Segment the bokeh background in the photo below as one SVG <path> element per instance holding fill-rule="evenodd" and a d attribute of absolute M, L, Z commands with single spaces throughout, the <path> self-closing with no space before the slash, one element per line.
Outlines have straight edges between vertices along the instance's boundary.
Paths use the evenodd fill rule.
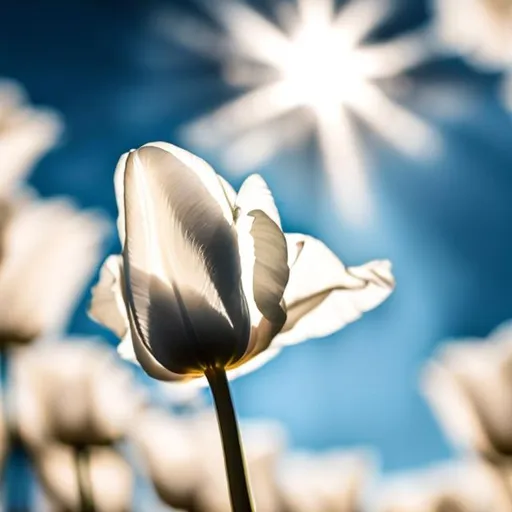
<path fill-rule="evenodd" d="M 309 233 L 325 241 L 347 264 L 359 264 L 375 258 L 391 258 L 397 280 L 396 292 L 385 304 L 335 335 L 287 349 L 265 367 L 233 383 L 235 401 L 242 418 L 263 417 L 278 419 L 288 428 L 292 447 L 321 449 L 336 446 L 372 446 L 379 452 L 384 472 L 413 468 L 450 457 L 450 449 L 419 391 L 418 380 L 422 365 L 440 342 L 457 337 L 486 336 L 494 327 L 512 316 L 511 224 L 512 218 L 512 118 L 498 95 L 500 73 L 476 71 L 457 57 L 439 53 L 403 76 L 395 90 L 401 102 L 437 128 L 444 141 L 442 153 L 434 158 L 411 159 L 395 151 L 362 125 L 373 210 L 366 224 L 351 223 L 340 214 L 335 195 L 330 192 L 314 136 L 297 147 L 283 150 L 256 169 L 268 181 L 279 206 L 285 230 Z M 236 187 L 245 176 L 229 171 L 215 152 L 192 146 L 182 136 L 182 126 L 241 92 L 224 81 L 219 63 L 200 55 L 162 35 L 154 21 L 162 10 L 180 10 L 209 22 L 202 6 L 189 0 L 159 2 L 147 0 L 28 0 L 21 2 L 5 0 L 0 7 L 0 75 L 22 82 L 33 102 L 60 111 L 66 128 L 59 145 L 40 162 L 29 181 L 44 196 L 69 195 L 81 206 L 105 210 L 112 221 L 112 233 L 104 255 L 118 250 L 114 224 L 116 210 L 112 183 L 113 170 L 120 154 L 151 140 L 167 140 L 203 156 Z M 394 14 L 369 36 L 382 41 L 411 29 L 425 27 L 432 15 L 432 7 L 422 0 L 397 0 Z M 116 343 L 115 339 L 86 316 L 87 292 L 68 329 L 72 333 L 101 335 Z M 254 0 L 250 4 L 269 16 L 275 6 L 273 0 Z"/>

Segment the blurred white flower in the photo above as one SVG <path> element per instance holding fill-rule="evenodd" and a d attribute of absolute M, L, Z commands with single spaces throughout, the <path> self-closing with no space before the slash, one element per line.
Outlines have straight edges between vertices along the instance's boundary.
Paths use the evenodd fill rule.
<path fill-rule="evenodd" d="M 508 324 L 496 330 L 486 341 L 474 340 L 449 344 L 441 348 L 433 361 L 427 365 L 423 378 L 423 389 L 447 434 L 457 446 L 475 451 L 493 460 L 502 456 L 512 456 L 512 372 L 512 326 Z"/>
<path fill-rule="evenodd" d="M 115 352 L 105 346 L 86 340 L 70 340 L 66 342 L 50 342 L 21 349 L 14 352 L 12 376 L 14 417 L 19 433 L 25 443 L 32 447 L 39 447 L 49 442 L 57 442 L 76 446 L 113 443 L 122 438 L 127 432 L 132 422 L 141 408 L 143 396 L 134 383 L 130 371 L 118 362 Z"/>
<path fill-rule="evenodd" d="M 35 164 L 56 142 L 61 132 L 61 122 L 58 116 L 53 112 L 28 105 L 24 92 L 20 86 L 11 81 L 1 80 L 0 85 L 0 195 L 4 197 L 10 194 L 32 169 Z"/>
<path fill-rule="evenodd" d="M 380 512 L 507 512 L 511 509 L 508 493 L 494 473 L 484 464 L 475 460 L 462 460 L 424 469 L 410 471 L 406 474 L 385 478 L 378 489 L 374 494 L 374 503 L 371 509 Z"/>
<path fill-rule="evenodd" d="M 361 138 L 353 113 L 399 151 L 412 157 L 431 157 L 439 149 L 441 141 L 434 129 L 416 115 L 394 101 L 383 91 L 377 82 L 395 77 L 425 60 L 429 54 L 429 41 L 422 32 L 409 33 L 386 42 L 370 43 L 365 41 L 374 29 L 390 15 L 393 2 L 382 0 L 352 0 L 337 11 L 335 0 L 299 0 L 282 4 L 276 14 L 280 21 L 274 23 L 244 2 L 235 0 L 219 0 L 202 4 L 226 33 L 216 33 L 212 28 L 174 16 L 158 21 L 172 38 L 201 53 L 221 61 L 227 82 L 244 90 L 242 95 L 185 127 L 184 136 L 191 144 L 201 147 L 221 149 L 226 167 L 243 172 L 256 168 L 287 146 L 300 146 L 310 134 L 316 132 L 324 166 L 341 210 L 354 220 L 363 220 L 370 208 Z"/>
<path fill-rule="evenodd" d="M 374 261 L 360 267 L 347 268 L 319 241 L 304 235 L 284 235 L 281 229 L 279 216 L 271 194 L 261 177 L 253 175 L 244 182 L 238 194 L 202 160 L 183 150 L 166 143 L 151 143 L 122 157 L 116 172 L 117 201 L 120 213 L 118 223 L 124 258 L 112 256 L 104 263 L 99 283 L 94 289 L 90 315 L 124 339 L 119 350 L 123 356 L 137 359 L 148 374 L 160 380 L 174 381 L 201 377 L 207 368 L 221 367 L 235 374 L 253 369 L 271 358 L 284 345 L 332 333 L 381 303 L 393 291 L 394 281 L 388 261 Z"/>
<path fill-rule="evenodd" d="M 231 508 L 225 472 L 221 470 L 223 458 L 222 445 L 214 413 L 206 411 L 198 415 L 187 417 L 173 417 L 163 413 L 153 412 L 142 415 L 134 425 L 132 432 L 135 440 L 141 451 L 145 465 L 158 493 L 165 502 L 172 506 L 198 512 L 230 512 Z M 263 421 L 249 421 L 241 423 L 241 432 L 245 448 L 247 468 L 257 512 L 277 512 L 281 511 L 275 471 L 278 458 L 284 448 L 285 435 L 277 423 Z"/>
<path fill-rule="evenodd" d="M 94 503 L 94 512 L 128 512 L 132 511 L 133 487 L 133 476 L 129 464 L 114 450 L 108 447 L 89 447 L 88 452 L 87 478 Z M 72 447 L 59 444 L 49 444 L 34 453 L 34 460 L 37 473 L 46 491 L 54 506 L 53 511 L 66 512 L 81 512 L 78 476 L 76 468 L 75 454 Z"/>
<path fill-rule="evenodd" d="M 281 462 L 278 477 L 279 487 L 284 510 L 296 512 L 356 512 L 361 509 L 361 497 L 364 486 L 372 468 L 372 461 L 368 453 L 360 452 L 331 451 L 326 453 L 293 453 L 289 455 Z"/>
<path fill-rule="evenodd" d="M 2 257 L 0 263 L 0 296 L 2 304 L 0 311 L 0 344 L 13 343 L 27 343 L 38 337 L 62 332 L 80 294 L 93 273 L 100 253 L 100 245 L 105 233 L 105 223 L 99 216 L 90 213 L 80 212 L 69 202 L 62 200 L 41 200 L 25 197 L 9 205 L 8 214 L 2 234 Z"/>
<path fill-rule="evenodd" d="M 434 21 L 438 37 L 449 48 L 467 57 L 476 65 L 500 69 L 512 67 L 512 2 L 508 0 L 433 0 L 434 12 L 435 16 Z"/>

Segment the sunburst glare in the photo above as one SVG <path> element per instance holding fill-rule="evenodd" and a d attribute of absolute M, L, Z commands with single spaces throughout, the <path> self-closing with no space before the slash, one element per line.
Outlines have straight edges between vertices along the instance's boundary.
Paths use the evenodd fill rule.
<path fill-rule="evenodd" d="M 243 173 L 255 169 L 283 149 L 300 145 L 312 132 L 316 134 L 324 168 L 342 213 L 353 220 L 364 220 L 370 211 L 368 186 L 359 131 L 355 124 L 354 114 L 388 143 L 404 154 L 413 157 L 424 157 L 435 152 L 440 146 L 440 137 L 426 122 L 387 96 L 379 86 L 377 81 L 392 78 L 428 59 L 428 42 L 423 31 L 412 32 L 383 43 L 366 43 L 367 36 L 392 12 L 390 3 L 383 0 L 353 0 L 337 10 L 336 0 L 299 0 L 283 3 L 276 13 L 278 22 L 274 23 L 241 0 L 221 0 L 202 4 L 223 29 L 219 34 L 209 27 L 193 27 L 176 17 L 166 26 L 181 43 L 208 56 L 221 60 L 226 82 L 244 89 L 241 95 L 186 126 L 183 131 L 186 140 L 194 146 L 219 150 L 225 166 L 233 171 Z"/>

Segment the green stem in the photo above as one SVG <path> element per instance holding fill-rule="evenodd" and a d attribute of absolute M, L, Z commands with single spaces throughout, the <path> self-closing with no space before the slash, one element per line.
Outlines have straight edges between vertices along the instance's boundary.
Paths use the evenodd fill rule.
<path fill-rule="evenodd" d="M 93 498 L 90 471 L 90 467 L 89 452 L 87 446 L 74 446 L 75 466 L 79 494 L 80 512 L 95 512 L 95 508 Z"/>
<path fill-rule="evenodd" d="M 232 510 L 234 512 L 249 512 L 253 511 L 247 480 L 242 446 L 235 412 L 225 370 L 221 368 L 210 368 L 205 371 L 213 396 L 217 413 L 217 417 L 223 445 L 225 465 L 229 487 Z"/>

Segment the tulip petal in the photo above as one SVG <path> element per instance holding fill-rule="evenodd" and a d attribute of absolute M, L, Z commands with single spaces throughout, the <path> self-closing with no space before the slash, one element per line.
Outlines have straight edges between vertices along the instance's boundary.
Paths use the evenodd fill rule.
<path fill-rule="evenodd" d="M 124 195 L 124 182 L 126 165 L 129 153 L 125 153 L 120 157 L 114 173 L 114 184 L 116 200 L 118 211 L 117 225 L 118 233 L 121 244 L 124 248 L 125 236 L 125 218 Z"/>
<path fill-rule="evenodd" d="M 155 147 L 161 149 L 177 158 L 180 162 L 195 173 L 200 179 L 204 186 L 215 199 L 221 208 L 224 215 L 229 224 L 233 224 L 233 214 L 231 201 L 233 200 L 232 188 L 226 181 L 221 179 L 207 162 L 195 155 L 183 149 L 166 142 L 151 142 L 141 148 Z"/>
<path fill-rule="evenodd" d="M 374 308 L 389 296 L 395 284 L 388 261 L 374 261 L 359 267 L 347 267 L 320 241 L 307 235 L 286 235 L 291 256 L 291 265 L 290 278 L 284 294 L 287 311 L 287 322 L 271 346 L 281 346 L 300 342 L 311 338 L 327 336 L 356 320 L 365 312 Z"/>
<path fill-rule="evenodd" d="M 55 145 L 62 131 L 62 122 L 57 114 L 46 109 L 34 108 L 28 104 L 23 90 L 17 83 L 1 79 L 0 85 L 0 197 L 10 197 L 40 158 Z"/>
<path fill-rule="evenodd" d="M 237 194 L 236 192 L 229 182 L 219 175 L 216 175 L 222 187 L 223 191 L 231 209 L 233 217 L 234 217 L 235 208 L 236 204 Z"/>
<path fill-rule="evenodd" d="M 252 334 L 246 355 L 253 356 L 265 349 L 284 324 L 286 317 L 282 304 L 283 295 L 289 275 L 289 268 L 287 264 L 287 250 L 285 237 L 278 225 L 261 210 L 254 210 L 247 214 L 241 214 L 237 220 L 236 226 L 239 237 L 239 246 L 242 264 L 242 280 L 251 316 Z"/>
<path fill-rule="evenodd" d="M 126 334 L 129 326 L 125 303 L 124 304 L 122 289 L 122 257 L 119 255 L 113 255 L 108 257 L 101 268 L 99 282 L 92 288 L 92 298 L 90 308 L 88 313 L 91 318 L 114 332 L 119 338 L 123 338 Z"/>
<path fill-rule="evenodd" d="M 204 185 L 204 180 L 174 155 L 156 146 L 146 146 L 128 156 L 125 178 L 126 240 L 124 253 L 128 300 L 132 309 L 138 333 L 145 345 L 163 366 L 178 373 L 176 363 L 184 371 L 192 371 L 191 365 L 200 363 L 206 365 L 238 358 L 245 350 L 248 340 L 248 312 L 241 286 L 241 271 L 236 236 L 217 200 Z M 214 181 L 224 195 L 219 180 L 213 175 Z"/>
<path fill-rule="evenodd" d="M 478 449 L 484 451 L 490 451 L 490 445 L 489 440 L 475 406 L 459 379 L 440 363 L 430 362 L 425 368 L 422 378 L 422 391 L 440 422 L 440 423 L 456 446 L 460 446 L 465 449 Z"/>
<path fill-rule="evenodd" d="M 28 199 L 18 204 L 14 204 L 4 232 L 3 247 L 4 251 L 0 273 L 0 284 L 4 307 L 0 309 L 0 327 L 3 335 L 32 336 L 42 334 L 50 335 L 61 330 L 68 319 L 69 313 L 95 268 L 106 225 L 103 219 L 97 215 L 78 212 L 72 204 L 62 200 L 45 201 Z"/>
<path fill-rule="evenodd" d="M 453 438 L 455 443 L 492 457 L 498 455 L 508 457 L 512 452 L 512 430 L 509 419 L 512 411 L 510 385 L 512 362 L 512 338 L 510 338 L 510 325 L 497 329 L 485 340 L 469 340 L 462 342 L 448 344 L 439 350 L 436 359 L 428 365 L 424 375 L 424 392 L 438 415 L 442 426 L 446 427 L 447 433 Z"/>
<path fill-rule="evenodd" d="M 139 335 L 134 319 L 133 315 L 130 310 L 129 314 L 130 330 L 130 335 L 126 337 L 118 347 L 118 351 L 122 357 L 128 360 L 139 364 L 150 377 L 158 380 L 170 382 L 183 380 L 184 376 L 171 371 L 166 368 L 156 360 L 151 351 L 146 345 Z"/>
<path fill-rule="evenodd" d="M 245 180 L 240 189 L 236 201 L 236 205 L 242 212 L 246 214 L 254 210 L 261 210 L 281 229 L 281 224 L 280 217 L 271 192 L 266 183 L 260 175 L 255 174 L 250 176 Z"/>
<path fill-rule="evenodd" d="M 131 279 L 133 307 L 137 332 L 158 362 L 171 372 L 191 374 L 195 373 L 200 374 L 204 368 L 218 363 L 224 365 L 241 357 L 245 351 L 246 343 L 242 345 L 234 337 L 233 328 L 228 318 L 219 314 L 200 296 L 191 290 L 183 289 L 180 294 L 175 294 L 173 289 L 154 276 L 145 275 L 136 269 L 131 269 Z M 137 357 L 137 351 L 134 338 L 134 346 Z"/>
<path fill-rule="evenodd" d="M 117 347 L 117 351 L 121 358 L 132 363 L 139 364 L 135 353 L 132 338 L 129 331 L 126 336 L 122 339 L 120 343 Z"/>

